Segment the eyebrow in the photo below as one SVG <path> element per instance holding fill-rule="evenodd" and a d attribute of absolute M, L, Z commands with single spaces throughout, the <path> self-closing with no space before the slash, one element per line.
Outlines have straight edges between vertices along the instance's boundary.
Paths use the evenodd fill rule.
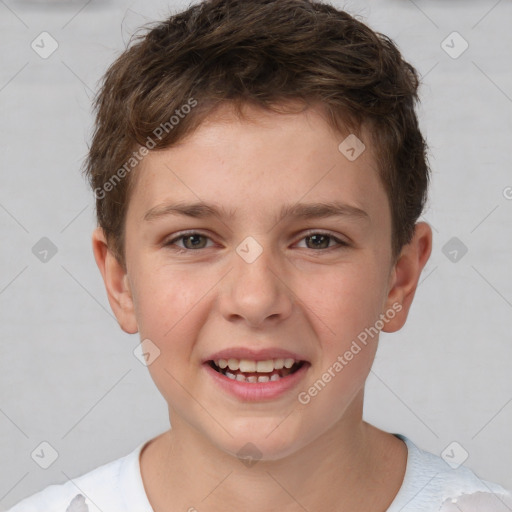
<path fill-rule="evenodd" d="M 276 222 L 279 222 L 285 218 L 304 219 L 310 219 L 334 217 L 342 217 L 357 220 L 370 220 L 368 213 L 360 208 L 340 202 L 335 201 L 326 203 L 321 202 L 313 203 L 299 203 L 292 205 L 286 205 L 282 207 L 278 218 Z M 234 218 L 234 211 L 228 212 L 222 207 L 216 205 L 201 202 L 191 203 L 180 202 L 178 203 L 166 203 L 155 206 L 146 212 L 143 218 L 146 221 L 150 222 L 162 217 L 171 216 L 185 216 L 194 218 L 223 217 L 230 219 Z"/>

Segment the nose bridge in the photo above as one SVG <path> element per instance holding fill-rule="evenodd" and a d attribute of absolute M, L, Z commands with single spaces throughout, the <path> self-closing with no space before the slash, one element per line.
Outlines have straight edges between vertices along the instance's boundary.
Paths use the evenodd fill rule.
<path fill-rule="evenodd" d="M 223 314 L 228 317 L 242 317 L 252 324 L 258 325 L 267 318 L 285 317 L 290 314 L 292 301 L 291 293 L 283 282 L 279 269 L 281 268 L 280 262 L 277 257 L 273 257 L 274 253 L 269 247 L 265 247 L 252 237 L 247 237 L 236 247 L 236 251 L 233 255 L 233 268 L 227 286 L 228 288 L 223 295 Z"/>

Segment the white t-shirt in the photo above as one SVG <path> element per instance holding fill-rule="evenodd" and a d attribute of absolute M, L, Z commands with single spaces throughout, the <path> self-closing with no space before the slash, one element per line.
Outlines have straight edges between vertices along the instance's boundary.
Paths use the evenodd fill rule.
<path fill-rule="evenodd" d="M 512 510 L 512 495 L 500 486 L 480 479 L 470 470 L 463 466 L 453 469 L 442 458 L 418 448 L 405 436 L 394 434 L 406 443 L 408 450 L 407 466 L 403 484 L 387 512 L 461 512 L 499 512 Z M 139 455 L 147 440 L 126 456 L 103 465 L 81 476 L 62 484 L 51 485 L 39 492 L 23 500 L 7 512 L 153 512 L 144 489 L 140 468 Z"/>

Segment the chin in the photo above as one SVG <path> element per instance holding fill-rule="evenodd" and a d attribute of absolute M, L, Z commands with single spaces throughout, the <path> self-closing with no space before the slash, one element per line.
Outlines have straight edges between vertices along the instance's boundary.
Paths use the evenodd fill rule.
<path fill-rule="evenodd" d="M 280 425 L 284 418 L 278 418 L 271 421 L 259 422 L 253 422 L 251 430 L 238 427 L 238 429 L 226 427 L 233 437 L 226 435 L 222 438 L 214 441 L 218 448 L 230 455 L 237 458 L 248 467 L 258 461 L 277 461 L 285 458 L 297 452 L 304 445 L 304 440 L 300 438 L 299 434 L 290 429 L 290 425 Z"/>

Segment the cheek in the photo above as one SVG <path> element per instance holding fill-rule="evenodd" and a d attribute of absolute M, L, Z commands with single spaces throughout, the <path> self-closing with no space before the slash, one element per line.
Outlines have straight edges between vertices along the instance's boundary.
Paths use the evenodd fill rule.
<path fill-rule="evenodd" d="M 141 334 L 149 338 L 154 337 L 165 343 L 190 324 L 198 322 L 197 314 L 202 310 L 199 306 L 208 290 L 213 286 L 216 280 L 201 273 L 195 273 L 185 270 L 179 271 L 168 266 L 156 266 L 146 263 L 142 268 L 147 268 L 152 270 L 139 275 L 137 281 L 137 291 L 136 310 Z"/>
<path fill-rule="evenodd" d="M 169 265 L 153 265 L 146 263 L 140 268 L 147 268 L 152 270 L 139 274 L 138 279 L 137 306 L 136 311 L 141 339 L 149 339 L 159 348 L 159 355 L 148 368 L 154 383 L 166 400 L 180 408 L 180 404 L 186 409 L 189 396 L 183 393 L 183 386 L 192 389 L 188 380 L 193 370 L 190 364 L 196 364 L 190 359 L 194 345 L 191 341 L 197 339 L 199 331 L 205 322 L 208 305 L 208 291 L 216 281 L 210 277 L 185 270 L 179 271 Z"/>
<path fill-rule="evenodd" d="M 361 264 L 341 266 L 324 273 L 317 274 L 315 278 L 302 283 L 300 296 L 305 298 L 305 302 L 314 313 L 312 317 L 315 321 L 322 334 L 321 338 L 340 350 L 367 327 L 374 325 L 381 311 L 382 305 L 382 296 L 384 283 L 382 273 L 378 272 L 375 264 Z"/>
<path fill-rule="evenodd" d="M 316 418 L 321 418 L 321 422 L 327 426 L 339 420 L 352 401 L 363 388 L 374 360 L 378 344 L 379 330 L 375 327 L 381 311 L 379 297 L 375 292 L 375 285 L 371 275 L 363 280 L 348 276 L 332 279 L 329 294 L 320 295 L 311 303 L 322 317 L 315 321 L 318 328 L 317 333 L 321 348 L 321 358 L 309 380 L 307 389 L 301 389 L 302 395 L 298 397 L 302 408 Z"/>

